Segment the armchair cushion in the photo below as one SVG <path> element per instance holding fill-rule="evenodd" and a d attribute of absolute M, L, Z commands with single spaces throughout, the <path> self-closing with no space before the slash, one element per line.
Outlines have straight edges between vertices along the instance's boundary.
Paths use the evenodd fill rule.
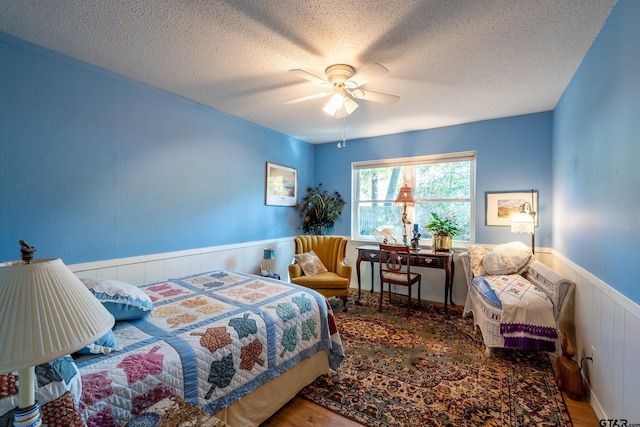
<path fill-rule="evenodd" d="M 310 276 L 326 272 L 328 271 L 320 259 L 312 249 L 311 251 L 303 253 L 295 254 L 294 257 L 296 261 L 300 266 L 302 270 L 306 276 Z"/>
<path fill-rule="evenodd" d="M 317 273 L 311 276 L 307 275 L 304 275 L 294 279 L 294 283 L 304 286 L 316 289 L 345 289 L 349 287 L 349 279 L 342 277 L 335 273 L 326 271 L 328 272 Z"/>

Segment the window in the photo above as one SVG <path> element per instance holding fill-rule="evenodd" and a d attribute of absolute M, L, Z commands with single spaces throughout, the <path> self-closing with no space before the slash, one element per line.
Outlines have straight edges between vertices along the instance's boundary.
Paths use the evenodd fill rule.
<path fill-rule="evenodd" d="M 401 242 L 402 230 L 402 208 L 394 203 L 401 187 L 405 184 L 413 188 L 416 204 L 407 208 L 408 217 L 412 224 L 417 224 L 423 243 L 433 235 L 426 228 L 432 217 L 431 213 L 435 212 L 441 217 L 451 216 L 463 231 L 453 239 L 458 242 L 472 242 L 474 234 L 473 216 L 474 206 L 475 151 L 451 154 L 353 163 L 352 168 L 353 183 L 352 224 L 352 238 L 358 240 L 374 240 L 384 228 L 390 228 L 394 236 Z M 407 232 L 410 239 L 413 226 L 409 224 Z"/>

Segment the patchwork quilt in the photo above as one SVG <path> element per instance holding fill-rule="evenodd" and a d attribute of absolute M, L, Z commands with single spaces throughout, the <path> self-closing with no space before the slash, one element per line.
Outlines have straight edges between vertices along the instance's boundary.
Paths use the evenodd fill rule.
<path fill-rule="evenodd" d="M 117 323 L 113 330 L 121 350 L 108 354 L 84 356 L 76 360 L 82 379 L 80 410 L 88 426 L 117 426 L 167 396 L 175 394 L 213 414 L 224 408 L 319 351 L 328 350 L 330 368 L 336 369 L 345 355 L 331 309 L 325 298 L 315 291 L 289 283 L 247 274 L 227 271 L 214 271 L 181 278 L 148 284 L 141 287 L 153 300 L 154 312 L 144 319 Z"/>
<path fill-rule="evenodd" d="M 504 347 L 525 350 L 532 350 L 554 352 L 556 348 L 555 343 L 558 337 L 555 319 L 553 315 L 553 306 L 546 294 L 519 274 L 506 275 L 485 276 L 486 282 L 495 293 L 501 302 L 502 310 L 500 318 L 500 332 L 504 339 Z"/>

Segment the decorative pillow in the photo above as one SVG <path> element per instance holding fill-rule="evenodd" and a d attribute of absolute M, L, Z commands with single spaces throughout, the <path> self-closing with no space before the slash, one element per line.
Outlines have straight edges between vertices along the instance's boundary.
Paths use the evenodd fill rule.
<path fill-rule="evenodd" d="M 106 334 L 93 343 L 81 349 L 76 353 L 86 355 L 93 354 L 109 354 L 113 352 L 118 351 L 118 347 L 116 339 L 114 334 L 112 331 L 108 331 Z"/>
<path fill-rule="evenodd" d="M 496 275 L 519 274 L 527 265 L 532 258 L 532 254 L 529 248 L 522 242 L 517 241 L 499 245 L 490 250 L 485 256 L 483 260 L 484 267 L 488 275 Z"/>
<path fill-rule="evenodd" d="M 295 254 L 294 257 L 297 263 L 299 264 L 305 275 L 309 276 L 320 273 L 326 272 L 328 271 L 313 250 L 309 252 L 300 254 Z"/>
<path fill-rule="evenodd" d="M 481 246 L 475 245 L 469 245 L 468 248 L 471 260 L 471 265 L 473 274 L 475 277 L 487 275 L 483 263 L 484 258 L 487 253 L 487 249 Z"/>
<path fill-rule="evenodd" d="M 38 387 L 35 391 L 35 396 L 41 407 L 41 418 L 45 416 L 45 409 L 49 403 L 57 402 L 63 396 L 68 395 L 63 405 L 68 415 L 75 410 L 80 400 L 82 389 L 81 378 L 77 367 L 70 355 L 36 366 L 35 371 Z M 16 383 L 18 376 L 14 373 L 0 375 L 0 426 L 13 426 L 13 410 L 18 404 L 18 399 Z M 73 423 L 67 424 L 63 423 L 57 425 L 77 425 Z M 51 408 L 59 405 L 54 403 Z"/>
<path fill-rule="evenodd" d="M 45 404 L 40 406 L 40 415 L 43 425 L 53 427 L 82 427 L 86 425 L 81 415 L 78 411 L 73 399 L 73 395 L 69 392 L 65 392 L 63 395 Z M 5 427 L 10 427 L 14 425 L 14 409 L 0 417 L 0 426 Z"/>
<path fill-rule="evenodd" d="M 87 279 L 83 277 L 81 280 L 94 295 L 101 301 L 103 305 L 114 317 L 116 321 L 125 320 L 133 320 L 142 318 L 153 312 L 153 306 L 150 297 L 141 289 L 133 285 L 119 281 L 100 278 Z"/>

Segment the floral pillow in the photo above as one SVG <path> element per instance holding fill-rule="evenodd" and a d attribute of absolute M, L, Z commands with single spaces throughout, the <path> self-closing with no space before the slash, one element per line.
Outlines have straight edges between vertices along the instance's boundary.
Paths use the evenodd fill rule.
<path fill-rule="evenodd" d="M 294 256 L 295 260 L 300 266 L 305 275 L 309 276 L 320 273 L 326 272 L 328 271 L 321 261 L 318 257 L 313 250 L 307 253 L 295 254 Z"/>

